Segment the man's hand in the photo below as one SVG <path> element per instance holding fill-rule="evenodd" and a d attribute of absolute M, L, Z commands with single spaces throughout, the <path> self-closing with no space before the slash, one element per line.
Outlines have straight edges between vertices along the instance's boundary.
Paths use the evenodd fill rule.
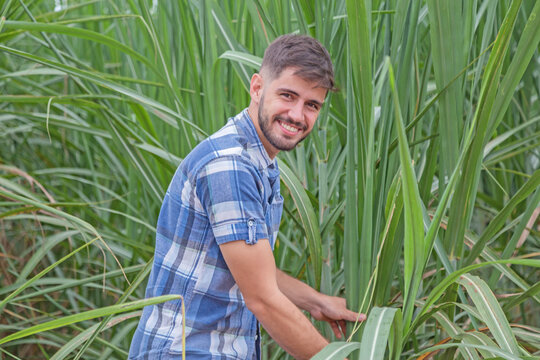
<path fill-rule="evenodd" d="M 325 347 L 329 343 L 315 328 L 299 309 L 303 309 L 311 313 L 315 319 L 329 321 L 337 337 L 341 337 L 340 328 L 344 329 L 345 321 L 362 320 L 366 317 L 346 309 L 345 300 L 320 293 L 299 280 L 295 279 L 276 269 L 271 247 L 267 240 L 259 240 L 256 244 L 248 245 L 243 241 L 232 241 L 220 245 L 221 252 L 245 300 L 247 306 L 262 324 L 273 339 L 292 356 L 298 359 L 309 359 Z"/>
<path fill-rule="evenodd" d="M 349 321 L 353 322 L 366 320 L 366 316 L 347 309 L 345 298 L 330 296 L 320 293 L 301 281 L 290 276 L 277 269 L 277 280 L 280 290 L 298 307 L 309 312 L 315 320 L 326 321 L 331 325 L 333 331 L 337 338 L 342 339 L 342 334 L 346 334 L 346 322 Z"/>
<path fill-rule="evenodd" d="M 346 308 L 346 300 L 343 298 L 330 296 L 319 293 L 318 306 L 317 306 L 310 310 L 311 316 L 317 320 L 321 321 L 325 321 L 329 323 L 336 337 L 340 340 L 346 333 L 346 321 L 355 322 L 357 321 L 362 322 L 367 318 L 364 314 L 359 314 Z"/>

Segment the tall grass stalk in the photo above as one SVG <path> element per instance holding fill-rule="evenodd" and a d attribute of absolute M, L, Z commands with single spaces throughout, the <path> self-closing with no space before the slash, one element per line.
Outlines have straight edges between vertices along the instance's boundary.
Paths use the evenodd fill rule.
<path fill-rule="evenodd" d="M 276 265 L 325 293 L 345 296 L 349 307 L 369 314 L 365 324 L 350 324 L 348 342 L 333 342 L 316 358 L 404 359 L 437 355 L 438 359 L 529 358 L 540 355 L 539 218 L 540 210 L 540 53 L 540 1 L 331 0 L 282 2 L 258 0 L 223 2 L 212 0 L 179 1 L 139 0 L 66 2 L 9 0 L 0 5 L 0 280 L 0 351 L 9 358 L 39 358 L 124 359 L 140 313 L 147 275 L 153 252 L 156 219 L 166 187 L 178 164 L 200 140 L 220 128 L 227 120 L 249 104 L 249 77 L 259 66 L 265 48 L 278 35 L 291 32 L 308 34 L 322 41 L 333 57 L 340 93 L 329 94 L 312 134 L 292 152 L 280 153 L 285 209 L 275 253 Z M 264 334 L 262 355 L 266 360 L 291 358 Z M 323 334 L 334 341 L 331 329 L 316 323 Z"/>

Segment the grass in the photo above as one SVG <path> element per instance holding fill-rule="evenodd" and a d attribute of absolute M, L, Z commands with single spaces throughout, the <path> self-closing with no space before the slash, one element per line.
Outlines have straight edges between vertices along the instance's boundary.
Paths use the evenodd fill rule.
<path fill-rule="evenodd" d="M 141 304 L 152 256 L 156 221 L 164 192 L 177 165 L 196 143 L 217 129 L 249 103 L 249 77 L 257 68 L 267 44 L 279 34 L 298 31 L 318 38 L 331 52 L 340 93 L 330 94 L 311 136 L 294 151 L 280 154 L 285 209 L 275 255 L 277 265 L 325 293 L 346 296 L 350 308 L 370 314 L 365 324 L 351 324 L 349 343 L 333 342 L 318 358 L 404 359 L 434 355 L 439 359 L 522 358 L 540 356 L 540 241 L 538 223 L 540 196 L 539 78 L 540 2 L 530 1 L 296 1 L 176 2 L 135 0 L 62 2 L 7 0 L 0 7 L 0 201 L 0 350 L 6 358 L 124 359 L 140 312 L 125 303 Z M 289 358 L 265 334 L 263 350 L 264 359 Z M 331 339 L 331 329 L 320 327 L 323 334 Z"/>

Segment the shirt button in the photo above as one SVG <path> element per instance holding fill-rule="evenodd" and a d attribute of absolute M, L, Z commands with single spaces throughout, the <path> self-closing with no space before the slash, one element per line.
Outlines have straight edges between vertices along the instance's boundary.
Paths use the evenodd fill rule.
<path fill-rule="evenodd" d="M 252 227 L 254 225 L 254 221 L 251 219 L 249 219 L 248 222 L 248 226 Z"/>

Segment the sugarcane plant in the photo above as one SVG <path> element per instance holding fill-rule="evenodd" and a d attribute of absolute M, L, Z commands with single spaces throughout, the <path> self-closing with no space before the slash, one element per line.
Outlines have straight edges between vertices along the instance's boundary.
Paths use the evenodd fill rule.
<path fill-rule="evenodd" d="M 330 329 L 316 323 L 322 333 L 333 341 L 315 357 L 321 359 L 497 358 L 524 359 L 540 356 L 540 242 L 538 220 L 540 213 L 540 54 L 540 2 L 532 0 L 410 0 L 234 1 L 201 0 L 187 1 L 131 0 L 43 1 L 5 0 L 0 7 L 0 352 L 7 358 L 95 359 L 125 359 L 142 306 L 172 299 L 168 297 L 144 299 L 145 282 L 151 267 L 157 214 L 169 180 L 184 156 L 201 140 L 224 125 L 228 118 L 249 104 L 249 76 L 258 70 L 265 47 L 279 35 L 292 32 L 307 34 L 319 39 L 331 53 L 340 92 L 328 94 L 312 134 L 293 151 L 279 154 L 285 208 L 274 253 L 277 266 L 325 293 L 346 297 L 349 308 L 369 315 L 365 323 L 351 323 L 346 338 L 335 339 Z M 263 359 L 286 359 L 291 357 L 263 334 Z"/>

